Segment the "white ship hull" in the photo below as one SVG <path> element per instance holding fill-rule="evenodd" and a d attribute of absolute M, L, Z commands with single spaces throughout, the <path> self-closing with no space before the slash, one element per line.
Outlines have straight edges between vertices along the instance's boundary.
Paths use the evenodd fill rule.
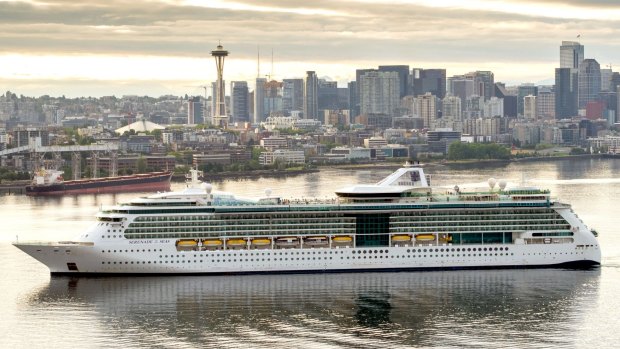
<path fill-rule="evenodd" d="M 597 245 L 558 244 L 530 245 L 436 246 L 357 248 L 331 248 L 264 250 L 244 250 L 180 252 L 168 241 L 160 242 L 146 240 L 133 252 L 126 252 L 127 244 L 112 244 L 97 246 L 57 244 L 47 245 L 15 244 L 21 249 L 47 266 L 53 274 L 231 274 L 264 273 L 343 272 L 454 269 L 570 267 L 588 267 L 600 264 L 600 250 Z M 74 263 L 76 270 L 69 270 L 68 263 Z"/>

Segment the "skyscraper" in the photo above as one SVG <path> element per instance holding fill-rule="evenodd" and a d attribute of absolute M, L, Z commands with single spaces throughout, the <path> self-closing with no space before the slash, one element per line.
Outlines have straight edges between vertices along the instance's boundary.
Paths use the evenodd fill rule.
<path fill-rule="evenodd" d="M 600 69 L 601 77 L 601 91 L 614 91 L 611 87 L 611 82 L 613 74 L 613 72 L 611 68 L 607 68 L 603 69 Z"/>
<path fill-rule="evenodd" d="M 572 117 L 578 115 L 577 109 L 577 97 L 578 85 L 577 70 L 570 68 L 555 68 L 555 119 L 563 119 Z"/>
<path fill-rule="evenodd" d="M 283 79 L 283 92 L 282 107 L 284 115 L 290 115 L 292 111 L 303 111 L 303 103 L 304 99 L 303 94 L 303 87 L 304 83 L 303 79 L 299 78 L 300 79 Z"/>
<path fill-rule="evenodd" d="M 601 76 L 599 63 L 594 59 L 584 59 L 579 66 L 578 79 L 578 105 L 580 109 L 584 109 L 589 101 L 595 101 L 599 99 L 599 94 L 601 91 Z"/>
<path fill-rule="evenodd" d="M 334 110 L 339 109 L 338 98 L 338 91 L 337 82 L 333 81 L 327 81 L 323 79 L 318 79 L 317 101 L 319 113 L 321 115 L 323 110 Z"/>
<path fill-rule="evenodd" d="M 361 99 L 360 95 L 361 77 L 362 75 L 368 72 L 377 71 L 376 69 L 356 69 L 356 78 L 355 83 L 356 81 L 354 92 L 354 98 L 352 98 L 352 103 L 351 107 L 352 113 L 351 117 L 355 117 L 361 114 L 361 105 L 360 107 Z"/>
<path fill-rule="evenodd" d="M 413 68 L 410 77 L 411 86 L 410 89 L 410 94 L 415 96 L 422 95 L 428 92 L 436 96 L 440 99 L 444 98 L 446 94 L 446 69 L 427 69 Z"/>
<path fill-rule="evenodd" d="M 560 68 L 565 68 L 578 69 L 580 64 L 584 59 L 584 46 L 578 42 L 568 41 L 562 41 L 562 45 L 560 47 Z"/>
<path fill-rule="evenodd" d="M 476 87 L 475 95 L 476 94 L 484 98 L 485 101 L 488 101 L 490 98 L 495 96 L 494 91 L 495 93 L 494 85 L 495 87 L 494 78 L 494 73 L 490 71 L 475 71 L 477 72 L 470 73 L 473 77 L 475 81 Z"/>
<path fill-rule="evenodd" d="M 256 78 L 256 83 L 254 93 L 254 111 L 252 123 L 257 124 L 265 120 L 265 110 L 264 105 L 265 89 L 265 85 L 268 81 L 264 78 Z"/>
<path fill-rule="evenodd" d="M 360 111 L 361 115 L 368 114 L 385 114 L 393 117 L 397 108 L 399 107 L 400 95 L 400 87 L 398 73 L 394 72 L 387 72 L 371 71 L 364 74 L 360 77 Z"/>
<path fill-rule="evenodd" d="M 473 78 L 464 76 L 455 76 L 448 78 L 448 93 L 452 95 L 457 96 L 461 99 L 461 105 L 464 110 L 466 105 L 465 103 L 471 96 L 475 95 L 475 82 Z"/>
<path fill-rule="evenodd" d="M 304 119 L 318 119 L 318 79 L 315 71 L 306 71 L 306 77 L 304 83 Z"/>
<path fill-rule="evenodd" d="M 283 83 L 275 80 L 271 80 L 264 85 L 265 89 L 264 108 L 265 108 L 264 112 L 266 116 L 270 116 L 273 114 L 282 115 L 283 89 Z"/>
<path fill-rule="evenodd" d="M 403 96 L 410 94 L 408 90 L 409 70 L 409 65 L 387 65 L 385 66 L 379 66 L 377 70 L 384 72 L 394 72 L 398 74 L 399 82 L 399 98 L 405 97 Z"/>
<path fill-rule="evenodd" d="M 249 121 L 249 91 L 248 87 L 247 82 L 243 81 L 233 81 L 231 84 L 231 110 L 232 122 L 245 122 Z"/>

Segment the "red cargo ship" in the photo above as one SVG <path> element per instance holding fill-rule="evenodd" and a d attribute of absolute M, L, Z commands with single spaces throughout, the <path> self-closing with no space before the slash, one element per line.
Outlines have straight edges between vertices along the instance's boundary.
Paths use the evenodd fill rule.
<path fill-rule="evenodd" d="M 26 195 L 35 196 L 46 196 L 72 194 L 86 194 L 109 193 L 151 191 L 169 191 L 172 172 L 157 172 L 113 177 L 109 177 L 64 181 L 62 178 L 62 171 L 44 170 L 36 174 L 32 185 L 26 187 Z"/>

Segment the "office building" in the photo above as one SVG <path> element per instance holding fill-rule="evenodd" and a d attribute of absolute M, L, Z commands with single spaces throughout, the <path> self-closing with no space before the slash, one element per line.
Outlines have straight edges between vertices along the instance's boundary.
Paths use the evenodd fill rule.
<path fill-rule="evenodd" d="M 231 111 L 232 122 L 241 123 L 250 121 L 249 116 L 249 91 L 248 87 L 247 82 L 243 81 L 232 81 L 231 84 L 231 99 L 230 106 L 231 104 L 230 113 Z"/>
<path fill-rule="evenodd" d="M 562 41 L 562 45 L 560 47 L 560 68 L 565 68 L 578 69 L 580 64 L 584 59 L 584 46 L 578 42 L 568 41 Z"/>
<path fill-rule="evenodd" d="M 257 78 L 254 93 L 254 109 L 253 118 L 252 122 L 255 124 L 259 124 L 260 122 L 264 121 L 266 117 L 264 104 L 265 92 L 265 86 L 268 81 L 264 78 Z"/>
<path fill-rule="evenodd" d="M 339 109 L 339 102 L 337 82 L 333 81 L 328 81 L 323 79 L 319 79 L 318 84 L 317 101 L 319 114 L 322 115 L 322 111 L 329 110 L 334 110 Z"/>
<path fill-rule="evenodd" d="M 306 71 L 306 77 L 304 83 L 304 119 L 318 119 L 318 79 L 316 73 L 313 71 Z"/>
<path fill-rule="evenodd" d="M 283 79 L 283 91 L 282 106 L 283 112 L 285 116 L 290 116 L 292 111 L 303 111 L 303 103 L 304 99 L 303 94 L 303 87 L 304 81 L 301 78 L 297 79 Z"/>
<path fill-rule="evenodd" d="M 579 66 L 578 79 L 578 105 L 579 109 L 584 109 L 588 102 L 599 100 L 599 94 L 601 91 L 601 75 L 599 63 L 594 59 L 584 59 Z"/>
<path fill-rule="evenodd" d="M 501 83 L 495 83 L 495 96 L 499 99 L 503 99 L 503 114 L 505 117 L 509 117 L 513 118 L 518 116 L 517 108 L 517 95 L 506 88 L 505 84 Z"/>
<path fill-rule="evenodd" d="M 416 96 L 423 95 L 429 92 L 438 97 L 436 98 L 443 99 L 446 95 L 446 69 L 429 69 L 413 68 L 410 77 L 410 94 Z"/>
<path fill-rule="evenodd" d="M 570 68 L 555 68 L 555 119 L 564 119 L 573 117 L 578 115 L 578 106 L 577 102 L 578 94 L 578 75 L 577 70 Z"/>

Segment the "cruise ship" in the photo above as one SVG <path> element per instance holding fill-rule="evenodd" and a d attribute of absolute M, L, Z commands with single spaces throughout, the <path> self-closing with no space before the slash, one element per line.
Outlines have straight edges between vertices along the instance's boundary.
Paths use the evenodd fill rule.
<path fill-rule="evenodd" d="M 94 226 L 71 241 L 47 242 L 14 242 L 15 246 L 47 266 L 52 274 L 86 275 L 295 273 L 318 272 L 404 271 L 411 270 L 557 267 L 588 268 L 601 264 L 601 253 L 595 231 L 589 229 L 567 204 L 552 200 L 549 191 L 531 187 L 506 188 L 506 181 L 489 180 L 489 190 L 465 191 L 456 186 L 450 189 L 431 187 L 431 180 L 422 167 L 407 164 L 376 184 L 350 186 L 337 191 L 331 200 L 293 200 L 274 196 L 267 189 L 263 198 L 250 199 L 214 190 L 210 184 L 197 182 L 198 171 L 191 172 L 194 184 L 181 191 L 159 193 L 100 209 Z"/>

